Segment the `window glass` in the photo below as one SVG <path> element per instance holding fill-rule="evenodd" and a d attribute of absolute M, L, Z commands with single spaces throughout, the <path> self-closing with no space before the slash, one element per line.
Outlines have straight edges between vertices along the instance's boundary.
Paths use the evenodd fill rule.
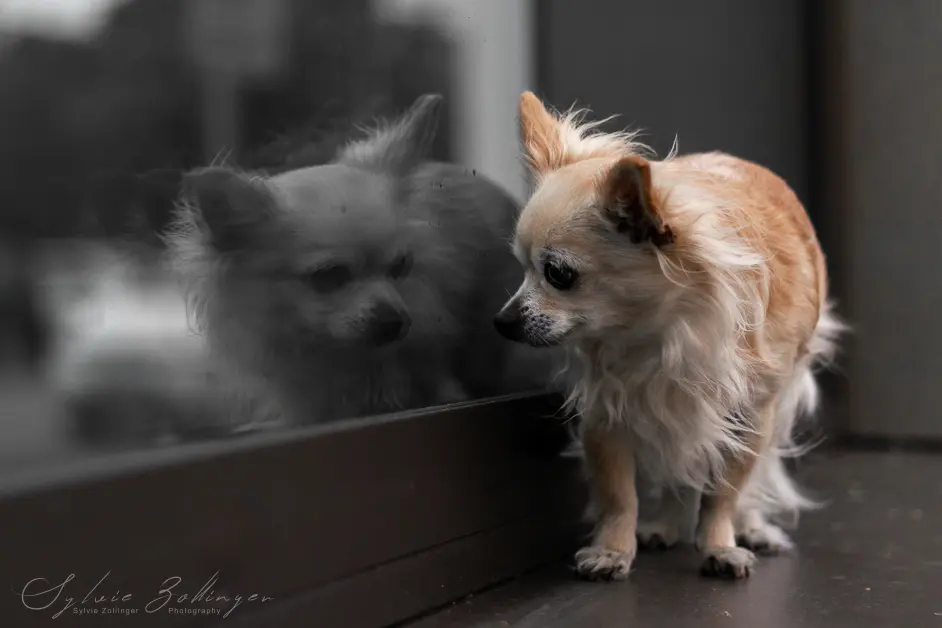
<path fill-rule="evenodd" d="M 0 472 L 72 458 L 299 427 L 544 388 L 556 356 L 509 342 L 494 331 L 493 316 L 523 278 L 508 242 L 527 184 L 517 155 L 516 100 L 533 78 L 528 3 L 438 1 L 294 0 L 60 0 L 7 2 L 0 16 L 0 320 L 2 423 Z"/>

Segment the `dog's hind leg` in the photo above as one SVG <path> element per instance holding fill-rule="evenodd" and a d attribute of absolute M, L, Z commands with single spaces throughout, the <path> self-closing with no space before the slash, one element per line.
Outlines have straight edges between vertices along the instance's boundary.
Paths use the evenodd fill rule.
<path fill-rule="evenodd" d="M 695 523 L 701 495 L 700 491 L 689 487 L 661 488 L 659 499 L 654 499 L 649 490 L 639 490 L 641 502 L 637 534 L 640 549 L 651 550 L 669 549 L 681 542 L 690 542 L 690 532 Z M 639 488 L 644 486 L 644 481 L 639 478 Z"/>
<path fill-rule="evenodd" d="M 793 543 L 786 532 L 780 527 L 770 522 L 764 512 L 758 508 L 749 508 L 738 512 L 735 524 L 737 544 L 756 553 L 766 555 L 775 555 L 793 549 Z"/>
<path fill-rule="evenodd" d="M 798 367 L 791 382 L 778 395 L 776 406 L 776 431 L 772 444 L 757 461 L 755 470 L 739 501 L 739 507 L 735 524 L 738 545 L 762 554 L 777 554 L 792 549 L 793 543 L 784 530 L 771 521 L 785 521 L 796 525 L 800 510 L 815 508 L 817 504 L 803 495 L 789 475 L 783 457 L 800 455 L 806 448 L 795 445 L 792 436 L 793 426 L 801 415 L 813 413 L 817 404 L 818 390 L 810 366 L 803 364 Z"/>
<path fill-rule="evenodd" d="M 758 461 L 755 471 L 739 502 L 739 510 L 735 521 L 737 544 L 761 554 L 773 555 L 790 550 L 793 546 L 792 541 L 783 529 L 770 521 L 770 516 L 779 519 L 790 517 L 796 521 L 798 511 L 815 505 L 800 493 L 789 476 L 782 459 L 775 447 L 770 447 Z"/>

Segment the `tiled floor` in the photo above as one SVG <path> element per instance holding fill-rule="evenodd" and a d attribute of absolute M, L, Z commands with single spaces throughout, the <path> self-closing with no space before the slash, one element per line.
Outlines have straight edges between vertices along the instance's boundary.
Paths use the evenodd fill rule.
<path fill-rule="evenodd" d="M 641 554 L 627 583 L 588 583 L 575 580 L 565 565 L 549 568 L 481 594 L 413 624 L 411 628 L 483 628 L 500 627 L 533 628 L 630 626 L 644 628 L 704 627 L 797 628 L 942 627 L 942 454 L 832 452 L 816 454 L 803 463 L 800 474 L 817 495 L 828 502 L 822 510 L 804 515 L 796 536 L 800 549 L 793 555 L 761 559 L 750 580 L 741 583 L 706 580 L 697 575 L 698 560 L 692 549 L 686 548 L 659 554 Z"/>

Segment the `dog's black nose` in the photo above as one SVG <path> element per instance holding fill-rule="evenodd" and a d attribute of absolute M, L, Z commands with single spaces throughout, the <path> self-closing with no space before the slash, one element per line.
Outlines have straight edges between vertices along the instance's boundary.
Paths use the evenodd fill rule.
<path fill-rule="evenodd" d="M 524 342 L 523 321 L 519 308 L 509 305 L 501 310 L 494 318 L 494 324 L 496 329 L 501 335 L 510 340 L 517 342 Z"/>
<path fill-rule="evenodd" d="M 405 337 L 408 333 L 411 326 L 411 320 L 406 312 L 397 309 L 391 305 L 384 303 L 375 305 L 371 313 L 369 332 L 370 339 L 376 346 L 392 343 Z"/>

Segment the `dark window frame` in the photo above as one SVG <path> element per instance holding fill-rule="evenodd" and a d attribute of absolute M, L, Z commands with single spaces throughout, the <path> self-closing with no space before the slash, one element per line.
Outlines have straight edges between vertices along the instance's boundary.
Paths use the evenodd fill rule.
<path fill-rule="evenodd" d="M 104 575 L 110 574 L 94 595 L 133 594 L 132 601 L 104 606 L 141 607 L 156 596 L 167 577 L 183 579 L 175 591 L 192 595 L 218 570 L 215 595 L 272 596 L 271 602 L 244 603 L 224 621 L 241 626 L 337 626 L 345 628 L 384 626 L 415 616 L 567 555 L 581 537 L 584 496 L 578 460 L 562 455 L 570 439 L 556 395 L 517 395 L 223 443 L 211 443 L 98 460 L 6 484 L 0 491 L 0 578 L 7 587 L 0 610 L 16 627 L 45 626 L 68 594 L 80 600 Z M 44 611 L 29 611 L 16 593 L 33 578 L 48 578 L 50 588 L 75 573 L 56 606 Z M 137 626 L 215 625 L 220 618 L 139 613 L 136 617 L 110 617 Z M 56 622 L 66 625 L 90 620 L 65 613 Z"/>

